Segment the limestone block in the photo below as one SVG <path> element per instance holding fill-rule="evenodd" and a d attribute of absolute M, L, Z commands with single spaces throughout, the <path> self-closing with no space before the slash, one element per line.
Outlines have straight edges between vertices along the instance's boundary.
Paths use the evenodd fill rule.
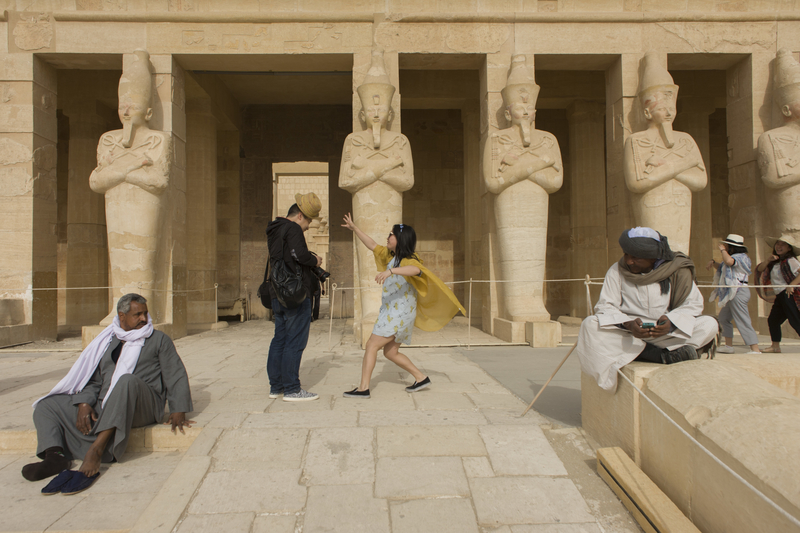
<path fill-rule="evenodd" d="M 602 23 L 590 24 L 549 23 L 536 25 L 517 24 L 516 44 L 517 50 L 523 50 L 527 53 L 535 53 L 539 54 L 554 53 L 560 54 L 581 53 L 590 50 L 597 54 L 613 54 L 630 53 L 635 50 L 641 50 L 645 31 L 643 25 L 634 23 L 618 23 L 613 25 L 613 32 L 607 31 L 608 26 Z"/>
<path fill-rule="evenodd" d="M 304 449 L 308 435 L 308 429 L 230 429 L 221 437 L 213 451 L 212 456 L 215 460 L 213 471 L 234 470 L 248 470 L 252 465 L 277 468 L 300 468 Z"/>
<path fill-rule="evenodd" d="M 506 342 L 515 343 L 525 343 L 526 341 L 525 334 L 526 322 L 514 322 L 502 318 L 496 317 L 494 320 L 494 335 Z"/>
<path fill-rule="evenodd" d="M 749 355 L 739 354 L 733 355 L 717 354 L 717 360 L 726 362 L 749 372 L 757 377 L 770 383 L 795 396 L 800 397 L 800 361 L 796 356 L 789 354 L 765 354 L 758 355 Z"/>
<path fill-rule="evenodd" d="M 561 341 L 562 337 L 561 328 L 561 323 L 557 321 L 550 321 L 546 322 L 525 322 L 525 342 L 530 343 L 530 346 L 535 348 L 540 347 L 557 347 Z"/>
<path fill-rule="evenodd" d="M 20 299 L 14 299 L 4 298 L 0 300 L 0 327 L 21 325 L 25 322 L 24 301 Z"/>
<path fill-rule="evenodd" d="M 619 379 L 616 391 L 612 393 L 601 389 L 593 378 L 582 372 L 581 377 L 581 418 L 584 430 L 603 447 L 619 447 L 639 465 L 640 459 L 640 400 L 639 395 L 624 379 Z M 633 362 L 622 368 L 622 372 L 641 389 L 651 374 L 663 368 L 663 365 Z"/>
<path fill-rule="evenodd" d="M 222 531 L 250 531 L 255 518 L 255 513 L 228 513 L 216 515 L 202 514 L 198 515 L 190 514 L 183 520 L 178 528 L 176 533 L 212 533 Z"/>
<path fill-rule="evenodd" d="M 642 44 L 645 49 L 668 50 L 672 53 L 694 53 L 703 52 L 726 53 L 738 53 L 742 50 L 754 47 L 762 47 L 773 50 L 776 39 L 775 31 L 776 27 L 775 22 L 747 22 L 747 32 L 742 32 L 740 23 L 731 22 L 727 23 L 722 22 L 711 24 L 699 22 L 663 22 L 658 24 L 647 26 L 648 30 L 642 34 Z"/>
<path fill-rule="evenodd" d="M 92 25 L 92 31 L 87 31 L 86 23 L 62 21 L 56 25 L 56 52 L 63 53 L 130 53 L 134 50 L 147 48 L 148 40 L 146 25 L 142 24 L 117 22 L 106 22 Z"/>
<path fill-rule="evenodd" d="M 793 515 L 800 515 L 800 478 L 796 463 L 784 460 L 786 450 L 793 448 L 800 438 L 800 400 L 743 370 L 725 362 L 703 360 L 668 366 L 653 374 L 647 382 L 647 394 L 678 423 L 725 463 Z M 701 450 L 692 444 L 647 403 L 641 406 L 641 467 L 703 532 L 741 532 L 758 530 L 789 531 L 793 526 L 714 462 Z"/>
<path fill-rule="evenodd" d="M 51 52 L 55 50 L 55 22 L 50 13 L 11 11 L 8 18 L 7 30 L 11 35 L 7 45 L 10 52 Z"/>
<path fill-rule="evenodd" d="M 473 411 L 427 411 L 383 412 L 362 412 L 358 418 L 358 425 L 363 427 L 378 426 L 439 426 L 486 425 L 486 419 L 481 413 Z"/>
<path fill-rule="evenodd" d="M 253 524 L 252 531 L 254 533 L 294 533 L 297 520 L 294 515 L 280 516 L 260 515 L 262 516 L 257 516 Z"/>
<path fill-rule="evenodd" d="M 36 430 L 30 429 L 28 430 L 19 430 L 15 431 L 5 430 L 0 434 L 0 454 L 12 454 L 29 453 L 36 449 L 37 439 Z M 0 346 L 3 346 L 2 341 L 2 337 L 0 337 Z M 5 328 L 0 328 L 0 336 L 2 332 Z"/>

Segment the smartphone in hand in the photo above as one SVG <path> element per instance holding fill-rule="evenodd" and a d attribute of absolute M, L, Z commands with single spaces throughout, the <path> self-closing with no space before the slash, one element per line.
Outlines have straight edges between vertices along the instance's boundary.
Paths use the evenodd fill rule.
<path fill-rule="evenodd" d="M 646 329 L 655 327 L 655 324 L 652 322 L 643 322 L 641 326 L 641 328 Z"/>

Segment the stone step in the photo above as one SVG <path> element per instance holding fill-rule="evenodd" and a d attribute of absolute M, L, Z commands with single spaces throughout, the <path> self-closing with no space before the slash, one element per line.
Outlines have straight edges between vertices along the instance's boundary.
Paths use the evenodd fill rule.
<path fill-rule="evenodd" d="M 164 424 L 132 429 L 126 452 L 133 453 L 152 451 L 164 452 L 169 451 L 184 451 L 188 449 L 203 429 L 196 426 L 184 429 L 185 435 L 178 432 L 172 433 L 170 426 Z M 0 454 L 12 454 L 33 453 L 36 449 L 37 442 L 36 431 L 32 429 L 26 430 L 10 430 L 0 431 Z"/>

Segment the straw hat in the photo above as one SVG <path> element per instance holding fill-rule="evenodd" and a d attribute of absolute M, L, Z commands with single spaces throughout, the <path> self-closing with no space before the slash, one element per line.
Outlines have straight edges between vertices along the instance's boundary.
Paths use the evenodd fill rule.
<path fill-rule="evenodd" d="M 765 242 L 773 249 L 777 241 L 782 241 L 790 245 L 796 253 L 800 252 L 800 245 L 794 236 L 785 233 L 778 237 L 765 237 Z"/>
<path fill-rule="evenodd" d="M 742 236 L 737 234 L 729 234 L 725 239 L 720 242 L 723 243 L 741 247 L 746 249 L 746 246 L 744 244 L 744 240 Z"/>
<path fill-rule="evenodd" d="M 305 194 L 296 193 L 295 197 L 296 203 L 303 214 L 307 217 L 311 219 L 318 217 L 322 207 L 321 201 L 315 193 L 312 192 Z"/>

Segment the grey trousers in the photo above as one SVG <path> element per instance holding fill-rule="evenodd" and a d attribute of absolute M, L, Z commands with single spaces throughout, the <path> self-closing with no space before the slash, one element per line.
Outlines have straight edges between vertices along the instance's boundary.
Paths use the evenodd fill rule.
<path fill-rule="evenodd" d="M 98 415 L 98 419 L 89 435 L 82 434 L 77 427 L 78 406 L 73 404 L 72 396 L 64 394 L 51 396 L 38 403 L 34 411 L 33 418 L 37 433 L 37 456 L 44 458 L 44 451 L 52 447 L 62 447 L 68 459 L 83 459 L 96 438 L 96 434 L 107 429 L 116 428 L 114 437 L 104 452 L 102 462 L 110 462 L 120 459 L 124 452 L 130 435 L 130 429 L 159 423 L 163 417 L 165 402 L 143 380 L 131 374 L 121 376 L 102 410 L 99 404 L 94 407 Z"/>
<path fill-rule="evenodd" d="M 736 322 L 737 327 L 746 345 L 750 346 L 758 343 L 758 338 L 756 333 L 753 328 L 748 308 L 748 303 L 750 299 L 750 288 L 743 287 L 738 289 L 734 298 L 726 303 L 719 313 L 718 318 L 721 326 L 723 337 L 729 338 L 733 337 L 733 333 L 732 320 Z"/>

